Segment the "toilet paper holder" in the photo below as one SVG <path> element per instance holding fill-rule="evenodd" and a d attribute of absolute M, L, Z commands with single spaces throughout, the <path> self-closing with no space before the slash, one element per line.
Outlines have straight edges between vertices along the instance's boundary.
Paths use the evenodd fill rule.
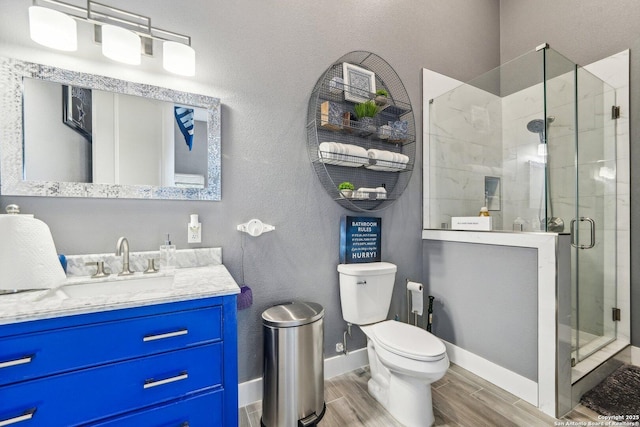
<path fill-rule="evenodd" d="M 411 315 L 413 312 L 413 325 L 416 326 L 418 325 L 418 316 L 422 316 L 423 304 L 422 297 L 423 287 L 421 283 L 415 282 L 407 278 L 406 283 L 407 307 L 407 323 L 411 323 Z"/>

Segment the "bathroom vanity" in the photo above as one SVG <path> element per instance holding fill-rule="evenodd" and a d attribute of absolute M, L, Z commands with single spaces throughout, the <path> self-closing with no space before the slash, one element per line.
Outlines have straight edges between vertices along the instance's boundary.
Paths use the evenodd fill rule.
<path fill-rule="evenodd" d="M 171 286 L 166 288 L 123 291 L 121 286 L 114 294 L 104 290 L 95 295 L 64 297 L 51 290 L 4 296 L 0 301 L 0 425 L 33 426 L 68 426 L 79 425 L 112 426 L 196 425 L 227 426 L 237 425 L 237 347 L 236 298 L 239 288 L 223 265 L 212 265 L 203 267 L 175 269 Z M 139 275 L 137 280 L 154 280 Z M 93 286 L 93 282 L 74 286 Z"/>

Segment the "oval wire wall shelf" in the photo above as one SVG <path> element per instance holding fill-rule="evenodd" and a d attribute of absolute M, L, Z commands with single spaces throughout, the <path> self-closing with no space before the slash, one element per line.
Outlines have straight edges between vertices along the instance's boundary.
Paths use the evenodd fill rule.
<path fill-rule="evenodd" d="M 340 205 L 352 211 L 361 212 L 374 212 L 386 208 L 401 196 L 409 182 L 415 161 L 415 119 L 407 92 L 397 74 L 386 61 L 371 52 L 355 51 L 343 56 L 331 65 L 318 80 L 310 97 L 307 120 L 307 144 L 309 157 L 313 167 L 327 193 Z M 355 119 L 355 105 L 368 100 L 374 101 L 380 109 L 371 123 Z M 343 194 L 337 187 L 343 182 L 351 182 L 357 190 L 350 194 Z M 375 91 L 384 88 L 388 93 L 386 99 L 376 96 Z"/>

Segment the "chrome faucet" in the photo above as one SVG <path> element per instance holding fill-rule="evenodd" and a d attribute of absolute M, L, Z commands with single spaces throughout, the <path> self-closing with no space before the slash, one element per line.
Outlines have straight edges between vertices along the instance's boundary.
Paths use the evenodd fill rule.
<path fill-rule="evenodd" d="M 123 265 L 122 272 L 117 275 L 121 276 L 134 274 L 129 267 L 129 247 L 128 240 L 124 237 L 120 237 L 117 242 L 116 250 L 115 255 L 118 256 L 122 255 L 123 259 Z"/>

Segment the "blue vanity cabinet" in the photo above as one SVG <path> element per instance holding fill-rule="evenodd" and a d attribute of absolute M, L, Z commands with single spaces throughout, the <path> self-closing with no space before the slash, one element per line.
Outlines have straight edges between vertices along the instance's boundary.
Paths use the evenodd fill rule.
<path fill-rule="evenodd" d="M 100 426 L 117 426 L 138 425 L 147 427 L 172 425 L 207 426 L 237 426 L 237 348 L 236 295 L 230 295 L 139 307 L 10 324 L 0 326 L 0 425 L 10 425 L 18 427 L 95 425 Z"/>

